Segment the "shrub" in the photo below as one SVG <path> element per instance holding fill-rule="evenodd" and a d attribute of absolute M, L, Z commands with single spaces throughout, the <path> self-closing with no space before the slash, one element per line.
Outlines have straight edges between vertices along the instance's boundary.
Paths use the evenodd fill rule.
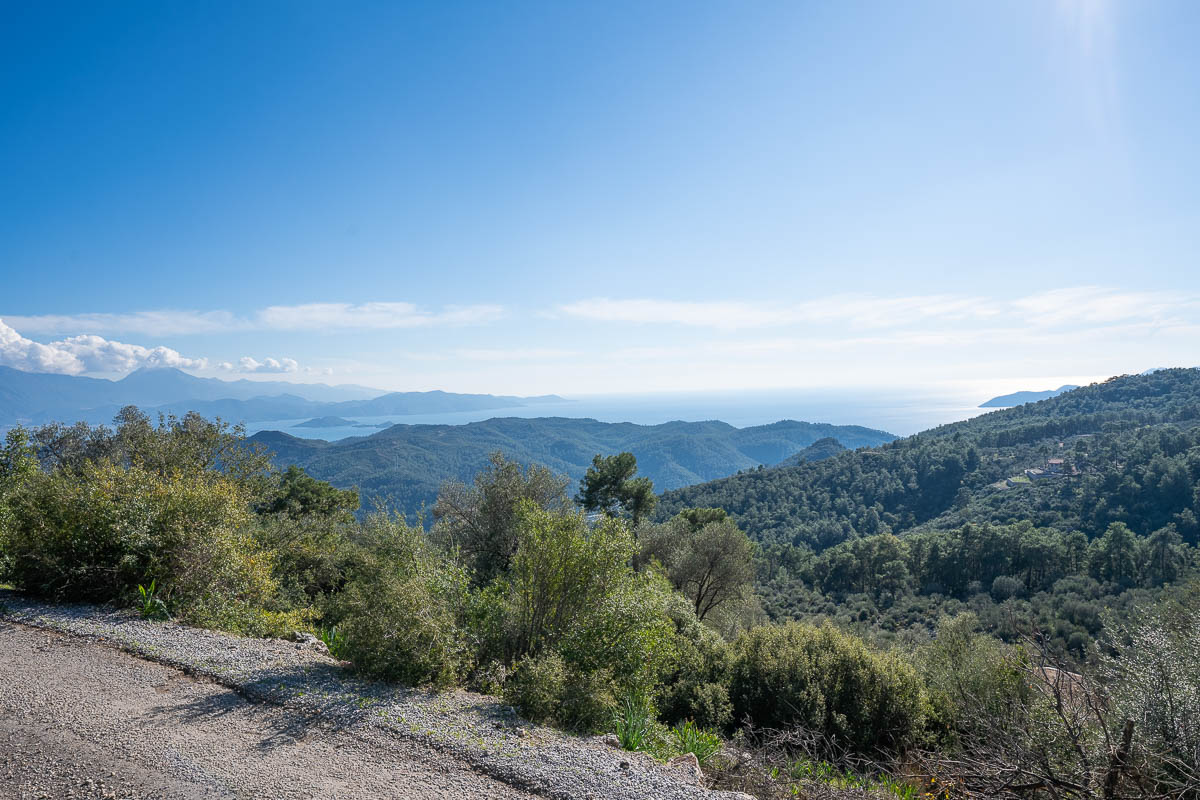
<path fill-rule="evenodd" d="M 698 622 L 688 607 L 675 607 L 676 636 L 674 640 L 673 657 L 664 677 L 657 698 L 661 718 L 670 725 L 690 719 L 703 728 L 724 729 L 733 721 L 733 711 L 729 696 L 728 686 L 731 664 L 731 651 L 729 645 L 707 626 Z M 682 597 L 679 603 L 686 604 Z"/>
<path fill-rule="evenodd" d="M 1192 786 L 1191 798 L 1200 795 L 1200 710 L 1200 585 L 1192 587 L 1190 598 L 1183 592 L 1182 602 L 1163 601 L 1154 606 L 1137 608 L 1125 619 L 1112 619 L 1106 632 L 1101 671 L 1107 681 L 1114 718 L 1137 721 L 1137 746 L 1134 755 L 1145 763 L 1145 770 L 1164 787 Z"/>
<path fill-rule="evenodd" d="M 991 591 L 991 595 L 996 602 L 1002 602 L 1014 597 L 1019 597 L 1023 595 L 1025 590 L 1025 585 L 1023 581 L 1013 576 L 1002 575 L 997 577 L 992 581 Z"/>
<path fill-rule="evenodd" d="M 581 514 L 545 511 L 525 502 L 518 527 L 518 546 L 507 579 L 495 584 L 508 593 L 502 610 L 503 622 L 497 625 L 494 603 L 486 603 L 474 619 L 486 628 L 480 633 L 484 639 L 502 629 L 504 655 L 509 660 L 556 650 L 576 674 L 604 672 L 623 689 L 651 690 L 674 652 L 673 625 L 668 611 L 674 595 L 662 575 L 651 572 L 635 574 L 629 564 L 633 549 L 632 537 L 622 520 L 606 519 L 590 529 Z"/>
<path fill-rule="evenodd" d="M 138 599 L 137 587 L 155 582 L 157 596 L 174 614 L 189 623 L 252 633 L 277 632 L 297 620 L 262 611 L 272 607 L 276 587 L 270 573 L 269 556 L 254 543 L 243 490 L 217 473 L 157 474 L 143 469 L 85 462 L 76 474 L 64 471 L 30 476 L 9 500 L 10 518 L 6 540 L 8 578 L 22 590 L 60 600 L 132 604 Z"/>
<path fill-rule="evenodd" d="M 468 667 L 469 646 L 461 623 L 467 606 L 467 574 L 431 548 L 419 528 L 410 527 L 401 519 L 377 513 L 366 524 L 364 554 L 344 588 L 330 604 L 325 622 L 335 625 L 342 640 L 341 651 L 362 673 L 411 685 L 447 686 L 457 682 Z"/>
<path fill-rule="evenodd" d="M 271 554 L 272 574 L 278 585 L 282 601 L 296 607 L 319 606 L 324 599 L 340 590 L 362 556 L 362 551 L 352 543 L 357 525 L 351 520 L 314 516 L 299 517 L 271 516 L 259 519 L 255 536 L 261 548 Z"/>
<path fill-rule="evenodd" d="M 517 662 L 504 685 L 503 696 L 504 701 L 518 709 L 526 718 L 539 723 L 552 723 L 557 719 L 566 681 L 566 665 L 557 653 L 549 652 L 538 659 L 528 655 Z"/>
<path fill-rule="evenodd" d="M 747 717 L 757 726 L 776 728 L 798 726 L 830 736 L 864 752 L 880 747 L 901 748 L 913 739 L 921 724 L 923 703 L 920 682 L 913 668 L 893 655 L 873 652 L 859 639 L 839 631 L 827 623 L 819 627 L 792 622 L 782 626 L 758 627 L 741 636 L 734 646 L 730 694 L 738 718 Z"/>
<path fill-rule="evenodd" d="M 970 612 L 940 622 L 934 640 L 923 647 L 917 655 L 926 686 L 930 712 L 927 719 L 928 732 L 944 744 L 963 735 L 972 740 L 982 732 L 976 729 L 981 721 L 986 721 L 990 733 L 1012 727 L 1028 710 L 1033 690 L 1028 679 L 1030 665 L 1024 652 L 978 632 L 978 618 Z"/>
<path fill-rule="evenodd" d="M 581 732 L 598 732 L 608 725 L 617 706 L 616 686 L 610 674 L 604 670 L 585 672 L 572 667 L 558 653 L 551 651 L 536 657 L 526 656 L 517 663 L 504 685 L 503 700 L 518 709 L 530 720 Z"/>

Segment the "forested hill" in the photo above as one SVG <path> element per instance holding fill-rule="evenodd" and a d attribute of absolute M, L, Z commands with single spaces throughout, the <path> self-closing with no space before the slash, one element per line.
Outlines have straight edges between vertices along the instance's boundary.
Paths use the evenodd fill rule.
<path fill-rule="evenodd" d="M 890 532 L 899 534 L 919 528 L 950 528 L 966 522 L 1032 521 L 1037 526 L 1081 531 L 1093 539 L 1114 522 L 1123 522 L 1141 536 L 1172 523 L 1185 541 L 1196 542 L 1200 533 L 1200 370 L 1172 369 L 1145 375 L 1118 377 L 1035 403 L 989 413 L 967 421 L 946 425 L 870 450 L 844 453 L 812 463 L 756 471 L 664 493 L 657 512 L 664 518 L 686 507 L 714 506 L 726 509 L 752 537 L 769 546 L 804 545 L 819 551 L 854 537 Z"/>
<path fill-rule="evenodd" d="M 562 418 L 499 418 L 463 425 L 397 425 L 376 434 L 333 442 L 298 438 L 278 431 L 265 431 L 250 438 L 274 452 L 277 465 L 298 464 L 315 476 L 342 488 L 357 487 L 368 497 L 385 497 L 408 512 L 432 503 L 441 484 L 449 479 L 467 482 L 487 466 L 489 453 L 499 450 L 510 459 L 525 464 L 538 463 L 578 481 L 596 455 L 630 451 L 638 458 L 639 475 L 649 476 L 659 488 L 675 488 L 779 462 L 822 439 L 833 438 L 846 447 L 871 447 L 896 439 L 892 434 L 862 427 L 787 421 L 739 429 L 722 422 L 672 422 L 652 426 Z"/>

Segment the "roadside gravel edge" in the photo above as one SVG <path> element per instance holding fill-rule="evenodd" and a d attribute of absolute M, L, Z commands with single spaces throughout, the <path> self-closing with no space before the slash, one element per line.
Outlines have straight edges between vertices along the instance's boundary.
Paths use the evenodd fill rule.
<path fill-rule="evenodd" d="M 452 755 L 479 772 L 517 788 L 557 800 L 751 800 L 746 794 L 714 791 L 689 784 L 686 771 L 669 769 L 646 756 L 617 750 L 596 741 L 537 726 L 521 720 L 513 709 L 495 698 L 462 691 L 432 693 L 356 678 L 339 662 L 308 645 L 280 640 L 251 639 L 164 622 L 146 621 L 132 612 L 92 606 L 64 606 L 41 603 L 10 591 L 0 591 L 0 619 L 87 638 L 222 685 L 253 701 L 282 706 L 311 718 L 319 725 L 345 729 L 363 725 Z"/>

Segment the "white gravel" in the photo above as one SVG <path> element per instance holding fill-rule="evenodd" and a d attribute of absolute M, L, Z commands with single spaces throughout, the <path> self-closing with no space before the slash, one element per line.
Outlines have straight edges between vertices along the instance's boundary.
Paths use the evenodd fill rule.
<path fill-rule="evenodd" d="M 0 619 L 88 639 L 223 685 L 252 702 L 277 707 L 310 728 L 347 734 L 353 739 L 381 739 L 416 750 L 447 757 L 471 771 L 522 793 L 563 800 L 745 800 L 746 795 L 712 791 L 688 783 L 686 773 L 668 769 L 644 755 L 626 753 L 597 742 L 529 724 L 495 698 L 459 691 L 436 694 L 358 679 L 334 659 L 307 646 L 291 642 L 242 638 L 165 622 L 146 621 L 131 612 L 87 606 L 58 606 L 38 603 L 12 592 L 0 592 Z M 14 677 L 0 670 L 0 689 Z M 146 769 L 165 770 L 171 765 L 149 763 Z M 480 786 L 481 796 L 497 795 Z M 417 796 L 400 790 L 394 797 Z"/>

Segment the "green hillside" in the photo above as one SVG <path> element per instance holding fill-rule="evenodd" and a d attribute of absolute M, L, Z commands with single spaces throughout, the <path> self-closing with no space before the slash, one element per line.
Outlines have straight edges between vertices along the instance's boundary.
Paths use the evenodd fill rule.
<path fill-rule="evenodd" d="M 1144 534 L 1173 521 L 1187 541 L 1195 542 L 1198 532 L 1195 487 L 1200 475 L 1200 370 L 1179 369 L 1113 379 L 1036 403 L 989 413 L 963 422 L 946 425 L 867 451 L 848 452 L 817 462 L 752 472 L 664 493 L 660 506 L 663 516 L 687 507 L 717 506 L 728 510 L 751 535 L 762 542 L 810 546 L 818 550 L 857 536 L 986 521 L 1033 520 L 1037 525 L 1077 528 L 1093 537 L 1117 520 Z M 1061 459 L 1072 474 L 1025 482 L 1024 470 L 1044 468 L 1050 459 Z M 1004 481 L 1016 477 L 1013 487 Z"/>
<path fill-rule="evenodd" d="M 344 488 L 357 487 L 368 497 L 386 497 L 409 513 L 433 501 L 441 484 L 448 480 L 468 481 L 487 466 L 489 453 L 499 450 L 511 459 L 525 464 L 538 463 L 578 481 L 595 455 L 630 451 L 638 458 L 639 474 L 649 476 L 658 488 L 672 489 L 779 462 L 824 438 L 834 437 L 848 447 L 872 447 L 895 439 L 891 434 L 867 428 L 789 421 L 739 429 L 722 422 L 672 422 L 652 426 L 562 418 L 499 418 L 463 425 L 398 425 L 370 436 L 330 442 L 297 438 L 277 431 L 261 432 L 250 439 L 273 451 L 277 465 L 302 465 L 310 474 Z"/>
<path fill-rule="evenodd" d="M 664 493 L 657 509 L 662 520 L 690 506 L 725 508 L 760 546 L 759 591 L 768 614 L 775 619 L 829 617 L 874 636 L 925 636 L 938 619 L 971 610 L 988 631 L 1012 642 L 1034 633 L 1082 659 L 1104 627 L 1105 615 L 1151 601 L 1197 572 L 1200 535 L 1200 371 L 1179 369 L 1111 379 L 1049 399 L 941 427 L 873 449 L 848 452 L 807 464 L 760 470 Z"/>

